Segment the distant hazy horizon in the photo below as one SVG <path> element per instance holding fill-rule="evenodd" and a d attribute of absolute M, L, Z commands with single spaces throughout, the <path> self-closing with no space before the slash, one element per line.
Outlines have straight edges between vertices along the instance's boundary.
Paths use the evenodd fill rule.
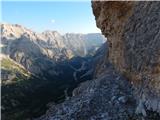
<path fill-rule="evenodd" d="M 79 1 L 75 2 L 71 1 L 40 1 L 22 1 L 24 2 L 16 1 L 3 1 L 1 2 L 2 10 L 2 18 L 1 23 L 18 24 L 30 29 L 36 32 L 42 32 L 48 30 L 53 31 L 57 31 L 62 34 L 67 33 L 95 33 L 100 33 L 100 31 L 96 26 L 95 19 L 93 15 L 91 5 L 91 1 Z"/>

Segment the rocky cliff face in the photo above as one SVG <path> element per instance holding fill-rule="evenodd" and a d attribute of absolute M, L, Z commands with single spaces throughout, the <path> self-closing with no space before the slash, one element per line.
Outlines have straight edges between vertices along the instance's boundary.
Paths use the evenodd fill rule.
<path fill-rule="evenodd" d="M 107 37 L 109 46 L 109 59 L 114 65 L 116 69 L 126 76 L 136 89 L 135 92 L 138 97 L 139 104 L 136 112 L 142 112 L 145 116 L 144 108 L 155 111 L 160 112 L 160 2 L 121 2 L 99 1 L 92 1 L 93 14 L 94 13 L 97 25 L 101 30 L 103 34 Z"/>

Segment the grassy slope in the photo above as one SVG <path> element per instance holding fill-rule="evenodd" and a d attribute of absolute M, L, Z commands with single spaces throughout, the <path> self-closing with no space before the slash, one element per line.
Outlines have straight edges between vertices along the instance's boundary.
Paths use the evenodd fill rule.
<path fill-rule="evenodd" d="M 15 62 L 11 59 L 7 57 L 3 58 L 1 60 L 1 66 L 2 72 L 4 70 L 9 72 L 11 74 L 16 76 L 11 80 L 6 81 L 8 80 L 3 80 L 2 78 L 2 84 L 5 84 L 14 83 L 18 81 L 22 81 L 29 78 L 31 75 L 27 70 L 20 65 Z"/>

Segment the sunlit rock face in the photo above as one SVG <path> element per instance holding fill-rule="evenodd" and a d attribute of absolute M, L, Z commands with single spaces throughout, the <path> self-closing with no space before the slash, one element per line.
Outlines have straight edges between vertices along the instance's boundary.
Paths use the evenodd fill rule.
<path fill-rule="evenodd" d="M 37 33 L 30 30 L 20 25 L 14 24 L 1 24 L 2 38 L 2 43 L 4 46 L 2 50 L 2 51 L 4 54 L 8 54 L 9 56 L 13 54 L 13 52 L 20 51 L 26 55 L 30 54 L 30 57 L 34 56 L 40 56 L 40 54 L 50 58 L 56 61 L 73 57 L 72 51 L 70 51 L 68 50 L 63 42 L 63 37 L 56 31 L 46 31 L 42 33 Z M 27 52 L 29 53 L 26 53 Z"/>
<path fill-rule="evenodd" d="M 95 15 L 96 22 L 98 27 L 100 28 L 102 32 L 107 38 L 109 46 L 109 60 L 114 64 L 115 68 L 125 75 L 130 81 L 134 86 L 136 88 L 135 92 L 137 96 L 139 103 L 137 110 L 138 112 L 142 112 L 145 114 L 142 109 L 140 111 L 138 107 L 145 105 L 146 108 L 150 110 L 156 111 L 160 113 L 160 2 L 120 2 L 98 1 L 92 1 L 93 14 Z"/>

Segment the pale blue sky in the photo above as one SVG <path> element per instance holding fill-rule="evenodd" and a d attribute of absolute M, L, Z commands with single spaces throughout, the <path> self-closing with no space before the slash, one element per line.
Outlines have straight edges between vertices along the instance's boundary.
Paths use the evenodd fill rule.
<path fill-rule="evenodd" d="M 45 1 L 38 2 L 34 1 L 12 2 L 4 2 L 3 0 L 2 5 L 2 22 L 20 24 L 35 31 L 40 32 L 44 31 L 45 30 L 56 30 L 60 32 L 61 33 L 71 32 L 78 33 L 93 33 L 100 32 L 100 31 L 96 26 L 95 20 L 93 15 L 92 13 L 91 2 L 89 1 L 76 1 L 78 2 L 70 1 L 53 1 L 43 2 Z"/>

